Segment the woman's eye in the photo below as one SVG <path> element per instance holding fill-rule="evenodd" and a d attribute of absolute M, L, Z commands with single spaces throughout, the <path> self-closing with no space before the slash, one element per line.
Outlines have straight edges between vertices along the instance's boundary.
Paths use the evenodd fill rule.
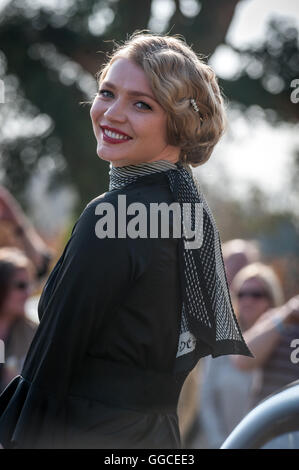
<path fill-rule="evenodd" d="M 113 95 L 112 92 L 108 91 L 110 90 L 101 89 L 103 90 L 99 90 L 98 93 L 100 95 L 104 97 L 110 97 L 105 94 L 112 95 Z"/>
<path fill-rule="evenodd" d="M 111 98 L 114 96 L 112 92 L 111 91 L 104 89 L 102 89 L 98 91 L 98 95 L 102 96 L 105 98 Z M 138 109 L 143 110 L 151 110 L 152 108 L 147 104 L 141 101 L 140 101 L 136 103 Z"/>
<path fill-rule="evenodd" d="M 142 106 L 138 108 L 141 109 L 146 109 L 150 110 L 152 109 L 149 105 L 145 103 L 140 101 L 141 102 L 137 102 L 136 105 L 140 105 L 139 104 Z"/>

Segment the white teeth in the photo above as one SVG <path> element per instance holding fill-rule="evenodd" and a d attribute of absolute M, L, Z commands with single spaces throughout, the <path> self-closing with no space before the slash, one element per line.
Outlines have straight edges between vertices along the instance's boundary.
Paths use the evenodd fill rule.
<path fill-rule="evenodd" d="M 122 135 L 118 134 L 107 129 L 104 129 L 104 133 L 111 138 L 122 140 L 128 140 L 129 138 L 129 137 Z"/>

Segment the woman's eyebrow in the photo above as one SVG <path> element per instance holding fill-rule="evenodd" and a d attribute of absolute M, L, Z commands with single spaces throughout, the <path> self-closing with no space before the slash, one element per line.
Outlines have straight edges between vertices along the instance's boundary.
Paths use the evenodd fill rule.
<path fill-rule="evenodd" d="M 157 102 L 157 101 L 153 96 L 146 93 L 142 91 L 128 90 L 127 89 L 127 94 L 131 96 L 146 96 L 153 100 Z M 114 84 L 110 82 L 106 81 L 101 83 L 102 86 L 107 86 L 112 89 L 114 89 L 116 88 Z"/>

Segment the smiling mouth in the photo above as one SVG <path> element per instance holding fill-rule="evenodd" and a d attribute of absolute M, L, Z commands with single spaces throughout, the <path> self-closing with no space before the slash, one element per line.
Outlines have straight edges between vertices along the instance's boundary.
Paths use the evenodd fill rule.
<path fill-rule="evenodd" d="M 111 141 L 112 140 L 116 142 L 125 142 L 132 139 L 132 138 L 123 134 L 120 134 L 116 132 L 109 130 L 106 128 L 101 128 L 103 133 L 104 140 L 107 140 Z"/>

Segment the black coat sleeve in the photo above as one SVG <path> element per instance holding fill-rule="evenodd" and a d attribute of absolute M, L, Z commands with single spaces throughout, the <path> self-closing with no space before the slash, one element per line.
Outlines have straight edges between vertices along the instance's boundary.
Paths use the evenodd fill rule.
<path fill-rule="evenodd" d="M 71 236 L 60 258 L 51 273 L 43 290 L 38 307 L 40 323 L 26 358 L 21 376 L 14 379 L 4 392 L 0 400 L 0 442 L 8 447 L 14 442 L 17 447 L 56 447 L 63 443 L 63 437 L 65 422 L 65 403 L 72 378 L 78 370 L 90 345 L 99 338 L 102 320 L 105 315 L 113 316 L 114 311 L 123 300 L 138 278 L 147 268 L 150 259 L 149 240 L 125 238 L 97 238 L 95 227 L 100 218 L 95 212 L 96 206 L 103 201 L 113 204 L 117 215 L 117 202 L 115 194 L 107 193 L 106 197 L 91 201 L 84 210 L 74 226 Z"/>

